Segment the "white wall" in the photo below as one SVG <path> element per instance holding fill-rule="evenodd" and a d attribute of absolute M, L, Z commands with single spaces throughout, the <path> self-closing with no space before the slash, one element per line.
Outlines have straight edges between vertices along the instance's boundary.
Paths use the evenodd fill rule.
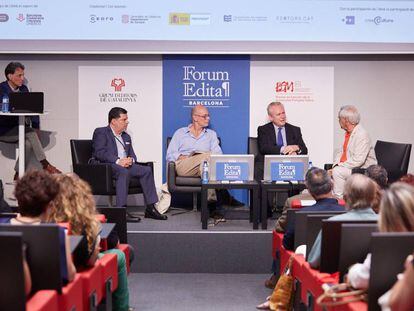
<path fill-rule="evenodd" d="M 344 137 L 337 123 L 336 114 L 340 106 L 347 104 L 354 104 L 361 110 L 362 122 L 369 132 L 374 143 L 378 139 L 407 143 L 414 143 L 414 106 L 412 102 L 412 91 L 414 84 L 414 57 L 407 56 L 262 56 L 252 56 L 252 66 L 262 65 L 268 62 L 273 66 L 334 66 L 334 113 L 330 119 L 314 119 L 315 124 L 334 122 L 334 145 L 339 147 Z M 9 61 L 22 61 L 26 67 L 26 74 L 31 90 L 45 92 L 45 107 L 52 112 L 41 119 L 42 128 L 52 132 L 50 142 L 46 149 L 47 156 L 51 163 L 64 171 L 71 171 L 71 161 L 69 139 L 78 137 L 78 66 L 161 66 L 161 56 L 123 55 L 119 56 L 91 55 L 86 56 L 46 55 L 0 55 L 0 68 L 4 68 Z M 10 159 L 14 147 L 0 143 L 0 178 L 4 181 L 10 181 L 13 176 L 14 159 Z M 146 133 L 134 133 L 133 141 L 142 140 Z M 157 150 L 148 150 L 146 154 L 154 153 L 154 159 L 159 157 L 158 148 L 148 146 Z M 409 170 L 414 171 L 414 156 L 412 156 Z M 160 126 L 158 122 L 152 126 Z M 162 173 L 157 169 L 157 175 Z M 161 112 L 158 118 L 162 118 Z M 102 124 L 107 122 L 103 119 Z M 134 117 L 130 116 L 132 122 Z"/>

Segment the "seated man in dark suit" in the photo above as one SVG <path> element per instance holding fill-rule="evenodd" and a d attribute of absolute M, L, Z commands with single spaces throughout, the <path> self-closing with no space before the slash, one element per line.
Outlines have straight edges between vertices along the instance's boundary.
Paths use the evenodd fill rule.
<path fill-rule="evenodd" d="M 262 155 L 306 155 L 308 152 L 307 148 L 303 140 L 300 128 L 287 123 L 286 113 L 283 104 L 279 102 L 271 102 L 267 107 L 267 111 L 270 122 L 262 126 L 258 126 L 258 146 L 259 150 Z M 255 179 L 259 181 L 263 179 L 263 172 L 264 160 L 259 158 L 255 165 Z M 272 201 L 269 197 L 268 210 L 268 215 L 271 216 Z"/>
<path fill-rule="evenodd" d="M 127 198 L 130 178 L 135 177 L 139 179 L 142 188 L 146 206 L 145 217 L 162 220 L 166 220 L 167 216 L 159 214 L 154 205 L 158 202 L 158 198 L 152 172 L 150 167 L 137 164 L 137 158 L 134 152 L 130 135 L 125 132 L 129 123 L 126 109 L 115 107 L 109 111 L 108 118 L 108 126 L 95 129 L 93 136 L 93 161 L 100 163 L 107 163 L 111 164 L 113 176 L 116 181 L 116 205 L 122 207 L 127 205 Z M 140 221 L 139 217 L 134 221 Z"/>
<path fill-rule="evenodd" d="M 335 199 L 332 192 L 333 186 L 333 182 L 327 171 L 319 168 L 312 168 L 307 172 L 306 177 L 306 185 L 309 192 L 316 201 L 314 205 L 307 207 L 302 208 L 301 211 L 345 211 L 344 207 L 338 204 L 336 197 Z M 294 224 L 290 225 L 290 223 L 284 235 L 283 242 L 283 246 L 288 250 L 294 250 L 294 240 L 295 234 L 294 229 Z"/>

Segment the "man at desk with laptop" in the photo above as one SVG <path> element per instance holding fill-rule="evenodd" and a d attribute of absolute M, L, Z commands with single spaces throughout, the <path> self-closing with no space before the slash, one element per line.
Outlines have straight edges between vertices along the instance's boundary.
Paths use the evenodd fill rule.
<path fill-rule="evenodd" d="M 27 86 L 23 84 L 24 80 L 24 65 L 17 62 L 11 62 L 6 66 L 5 71 L 6 81 L 0 83 L 0 101 L 5 96 L 9 97 L 10 101 L 11 112 L 14 113 L 13 108 L 20 108 L 14 105 L 21 104 L 23 109 L 26 104 L 30 106 L 30 103 L 26 101 L 25 95 L 29 94 Z M 39 139 L 40 123 L 39 116 L 26 117 L 25 136 L 25 167 L 30 162 L 32 157 L 39 161 L 43 168 L 45 170 L 50 173 L 62 173 L 58 169 L 49 163 Z M 8 143 L 13 143 L 17 142 L 19 138 L 18 133 L 18 117 L 4 116 L 0 116 L 0 141 Z M 14 179 L 18 179 L 18 162 L 16 162 L 15 170 L 16 172 Z M 38 93 L 34 94 L 30 93 L 33 97 L 40 98 Z M 43 107 L 43 102 L 39 103 Z M 22 112 L 29 112 L 27 111 L 19 111 Z M 19 112 L 18 109 L 15 112 Z"/>
<path fill-rule="evenodd" d="M 285 109 L 283 104 L 279 102 L 271 102 L 267 107 L 267 111 L 270 122 L 262 126 L 258 126 L 258 146 L 259 150 L 262 155 L 283 155 L 290 156 L 307 155 L 308 151 L 305 143 L 303 140 L 300 127 L 295 126 L 287 123 L 287 119 Z M 266 157 L 269 163 L 265 163 L 263 169 L 263 161 L 256 164 L 257 166 L 258 176 L 256 178 L 268 180 L 274 180 L 271 175 L 270 166 L 271 157 Z M 304 172 L 306 174 L 308 158 L 299 157 L 295 160 L 304 162 Z M 268 214 L 271 214 L 272 202 L 268 202 Z M 290 178 L 286 178 L 286 180 L 293 180 Z M 264 171 L 266 171 L 266 176 L 264 176 Z"/>

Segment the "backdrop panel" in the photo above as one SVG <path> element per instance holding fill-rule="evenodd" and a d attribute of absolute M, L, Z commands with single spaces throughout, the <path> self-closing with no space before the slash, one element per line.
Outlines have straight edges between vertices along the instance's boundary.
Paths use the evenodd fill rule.
<path fill-rule="evenodd" d="M 157 186 L 161 185 L 162 141 L 162 115 L 161 62 L 143 62 L 138 66 L 79 66 L 79 138 L 92 138 L 93 131 L 97 127 L 108 125 L 107 116 L 110 109 L 117 106 L 125 108 L 128 112 L 129 124 L 127 132 L 132 136 L 134 149 L 139 161 L 154 161 L 155 181 Z"/>
<path fill-rule="evenodd" d="M 285 106 L 288 122 L 301 128 L 303 137 L 309 151 L 309 156 L 314 166 L 323 167 L 323 163 L 331 163 L 333 152 L 334 122 L 333 118 L 334 96 L 334 67 L 278 67 L 269 62 L 255 62 L 251 61 L 251 81 L 250 87 L 251 91 L 250 118 L 250 136 L 257 137 L 257 127 L 269 121 L 266 110 L 267 105 L 273 101 L 281 101 Z"/>
<path fill-rule="evenodd" d="M 249 98 L 250 62 L 249 57 L 244 56 L 218 57 L 194 56 L 165 56 L 163 62 L 163 155 L 165 160 L 166 146 L 166 138 L 173 135 L 178 128 L 186 126 L 191 122 L 190 113 L 193 106 L 200 104 L 208 107 L 211 116 L 210 123 L 210 128 L 214 129 L 221 138 L 223 152 L 229 154 L 245 154 L 247 150 L 247 139 L 249 132 Z"/>

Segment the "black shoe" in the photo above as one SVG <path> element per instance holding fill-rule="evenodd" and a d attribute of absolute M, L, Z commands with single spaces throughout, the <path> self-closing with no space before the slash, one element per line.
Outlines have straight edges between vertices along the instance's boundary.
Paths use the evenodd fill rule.
<path fill-rule="evenodd" d="M 128 212 L 126 216 L 126 221 L 129 222 L 133 222 L 137 223 L 141 221 L 141 218 L 137 216 L 132 217 L 131 214 L 130 216 Z"/>
<path fill-rule="evenodd" d="M 152 204 L 148 206 L 145 211 L 145 218 L 150 218 L 158 220 L 166 220 L 169 218 L 165 215 L 163 215 L 158 212 L 153 204 Z"/>
<path fill-rule="evenodd" d="M 241 207 L 245 205 L 245 204 L 239 201 L 232 196 L 230 196 L 229 203 L 230 206 L 239 207 Z"/>

